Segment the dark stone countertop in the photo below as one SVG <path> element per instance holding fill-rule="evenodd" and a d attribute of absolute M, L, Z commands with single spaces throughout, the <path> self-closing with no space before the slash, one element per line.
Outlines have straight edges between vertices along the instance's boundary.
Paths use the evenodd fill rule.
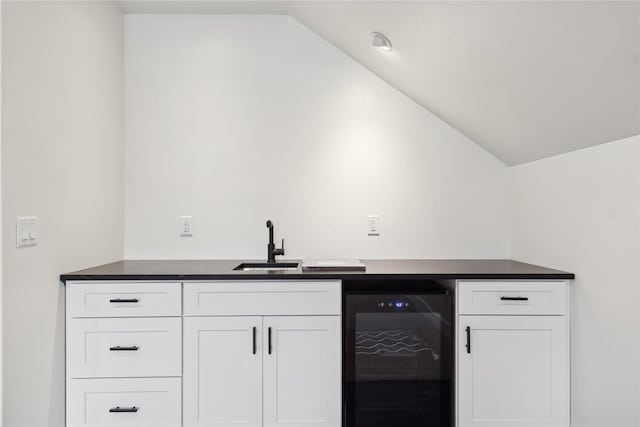
<path fill-rule="evenodd" d="M 125 260 L 60 275 L 60 279 L 64 284 L 68 281 L 117 280 L 181 281 L 192 280 L 242 280 L 287 279 L 377 279 L 407 278 L 412 279 L 535 279 L 544 280 L 573 279 L 575 274 L 511 260 L 400 260 L 361 260 L 366 266 L 366 272 L 302 272 L 300 267 L 294 271 L 269 272 L 259 271 L 234 271 L 233 268 L 242 262 L 264 262 L 264 260 L 255 261 L 247 260 Z M 292 260 L 277 260 L 283 262 Z"/>

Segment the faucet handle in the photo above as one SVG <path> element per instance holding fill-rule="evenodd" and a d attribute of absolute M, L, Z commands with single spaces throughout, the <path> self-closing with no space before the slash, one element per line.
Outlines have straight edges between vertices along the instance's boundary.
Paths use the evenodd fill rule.
<path fill-rule="evenodd" d="M 275 255 L 285 255 L 284 243 L 284 239 L 282 239 L 282 247 L 280 248 L 275 248 L 272 250 L 272 254 Z"/>

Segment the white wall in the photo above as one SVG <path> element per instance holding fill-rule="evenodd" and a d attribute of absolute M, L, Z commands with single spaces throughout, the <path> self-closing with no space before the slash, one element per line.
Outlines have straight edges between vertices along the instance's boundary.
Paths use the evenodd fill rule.
<path fill-rule="evenodd" d="M 123 19 L 119 9 L 113 3 L 91 2 L 4 2 L 2 20 L 2 113 L 3 257 L 4 409 L 3 426 L 64 426 L 64 289 L 57 279 L 60 273 L 122 258 L 122 173 L 122 113 Z M 39 220 L 40 245 L 32 248 L 15 249 L 15 218 L 19 215 L 37 215 Z"/>
<path fill-rule="evenodd" d="M 2 106 L 2 41 L 2 3 L 0 0 L 0 202 L 2 199 L 2 176 L 1 172 L 2 156 Z M 0 243 L 0 384 L 3 384 L 3 376 L 2 372 L 3 360 L 3 353 L 4 353 L 2 333 L 3 328 L 2 324 L 3 314 L 2 305 L 3 283 L 3 245 Z M 0 420 L 3 420 L 3 398 L 2 387 L 0 387 Z M 2 209 L 0 205 L 0 242 L 2 242 L 4 236 L 2 232 Z"/>
<path fill-rule="evenodd" d="M 575 272 L 577 278 L 572 286 L 572 427 L 638 427 L 640 423 L 640 136 L 626 139 L 511 168 L 512 228 L 511 256 L 515 259 Z"/>
<path fill-rule="evenodd" d="M 127 15 L 125 19 L 125 258 L 266 258 L 266 219 L 271 218 L 276 226 L 276 238 L 286 237 L 287 257 L 428 258 L 501 258 L 507 256 L 507 168 L 488 153 L 291 18 L 285 16 Z M 194 238 L 178 237 L 178 215 L 194 215 Z M 366 215 L 381 214 L 381 236 L 376 238 L 366 236 Z M 403 61 L 391 51 L 389 61 Z"/>

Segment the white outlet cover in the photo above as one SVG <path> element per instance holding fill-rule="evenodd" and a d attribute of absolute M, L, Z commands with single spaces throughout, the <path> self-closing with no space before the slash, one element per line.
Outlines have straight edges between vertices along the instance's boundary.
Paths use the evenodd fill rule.
<path fill-rule="evenodd" d="M 179 230 L 180 236 L 191 236 L 193 235 L 192 226 L 192 216 L 180 216 L 179 219 Z"/>
<path fill-rule="evenodd" d="M 367 231 L 369 236 L 379 236 L 380 234 L 380 216 L 376 214 L 377 215 L 369 215 L 368 218 L 368 226 Z"/>

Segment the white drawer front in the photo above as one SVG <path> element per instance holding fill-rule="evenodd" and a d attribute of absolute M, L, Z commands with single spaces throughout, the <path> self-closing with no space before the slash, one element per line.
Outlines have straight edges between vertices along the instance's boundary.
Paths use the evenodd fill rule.
<path fill-rule="evenodd" d="M 339 315 L 341 310 L 340 281 L 306 281 L 243 281 L 200 283 L 184 283 L 184 310 L 185 316 L 218 315 Z"/>
<path fill-rule="evenodd" d="M 69 304 L 68 309 L 70 317 L 131 317 L 154 316 L 181 316 L 181 283 L 100 283 L 72 282 L 67 285 L 68 298 Z"/>
<path fill-rule="evenodd" d="M 179 427 L 181 423 L 181 378 L 135 378 L 131 379 L 78 379 L 70 380 L 67 398 L 67 427 L 91 426 L 96 427 L 135 426 L 141 425 L 158 427 L 163 426 Z M 135 406 L 135 412 L 113 412 L 116 411 L 133 411 Z"/>
<path fill-rule="evenodd" d="M 72 319 L 67 327 L 68 353 L 68 375 L 73 378 L 114 377 L 177 376 L 181 376 L 181 318 L 157 318 L 153 319 L 141 318 L 117 319 Z"/>
<path fill-rule="evenodd" d="M 564 315 L 567 311 L 566 281 L 524 281 L 520 282 L 480 281 L 460 281 L 458 286 L 459 298 L 459 314 L 472 314 L 498 315 L 503 314 L 518 315 Z"/>

